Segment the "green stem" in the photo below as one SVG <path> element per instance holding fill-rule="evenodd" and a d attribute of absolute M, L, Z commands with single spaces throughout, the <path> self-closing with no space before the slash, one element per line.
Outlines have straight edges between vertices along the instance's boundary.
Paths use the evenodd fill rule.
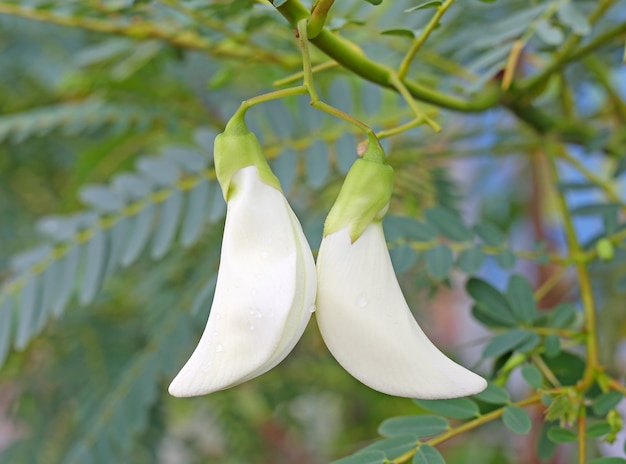
<path fill-rule="evenodd" d="M 315 38 L 321 32 L 324 27 L 328 13 L 334 2 L 334 0 L 316 0 L 311 10 L 311 16 L 308 22 L 307 29 L 308 34 L 309 38 Z"/>
<path fill-rule="evenodd" d="M 612 83 L 608 68 L 605 68 L 598 58 L 592 55 L 586 57 L 582 60 L 583 66 L 590 71 L 592 75 L 594 75 L 597 81 L 606 92 L 614 109 L 614 113 L 619 124 L 623 124 L 626 120 L 626 105 L 619 94 L 614 87 Z"/>
<path fill-rule="evenodd" d="M 308 43 L 307 18 L 303 18 L 298 21 L 297 26 L 301 49 L 303 65 L 303 88 L 307 89 L 309 95 L 311 100 L 310 102 L 311 106 L 346 121 L 362 130 L 368 137 L 371 143 L 372 139 L 376 139 L 376 143 L 380 148 L 380 144 L 373 131 L 368 125 L 336 108 L 324 102 L 319 98 L 314 85 Z"/>
<path fill-rule="evenodd" d="M 502 81 L 502 89 L 508 89 L 512 82 L 519 57 L 523 49 L 534 34 L 540 22 L 549 20 L 558 10 L 560 3 L 558 2 L 553 2 L 543 13 L 529 24 L 527 28 L 519 39 L 515 40 L 512 47 L 505 66 Z"/>
<path fill-rule="evenodd" d="M 405 100 L 415 115 L 417 120 L 426 122 L 431 128 L 437 132 L 441 131 L 441 127 L 433 120 L 423 113 L 421 109 L 418 107 L 417 103 L 402 81 L 395 73 L 391 73 L 389 77 L 390 78 L 390 82 L 393 86 L 400 94 Z"/>
<path fill-rule="evenodd" d="M 293 96 L 302 95 L 309 93 L 309 89 L 303 85 L 271 92 L 251 98 L 242 102 L 236 113 L 245 113 L 250 108 L 258 104 L 274 100 Z"/>
<path fill-rule="evenodd" d="M 300 71 L 284 78 L 274 81 L 272 85 L 275 87 L 279 87 L 285 85 L 287 85 L 300 80 L 303 79 L 304 73 L 303 71 Z M 331 60 L 311 67 L 311 73 L 314 74 L 339 66 L 336 62 Z"/>
<path fill-rule="evenodd" d="M 549 327 L 538 327 L 532 326 L 530 327 L 526 327 L 527 330 L 531 331 L 540 335 L 556 335 L 560 337 L 569 339 L 581 336 L 581 332 L 576 331 L 567 329 L 560 329 Z"/>
<path fill-rule="evenodd" d="M 545 378 L 551 383 L 553 387 L 557 387 L 558 389 L 561 385 L 555 374 L 553 372 L 547 365 L 544 361 L 542 357 L 536 354 L 532 354 L 532 361 L 536 366 L 542 373 Z"/>
<path fill-rule="evenodd" d="M 594 382 L 596 373 L 599 367 L 599 360 L 597 330 L 596 313 L 595 303 L 589 274 L 586 262 L 577 262 L 575 266 L 578 276 L 579 287 L 585 320 L 586 338 L 587 361 L 580 387 L 581 391 L 588 389 Z M 584 255 L 584 251 L 580 246 L 574 226 L 563 191 L 557 189 L 556 193 L 558 206 L 564 222 L 566 240 L 572 256 L 580 256 Z M 559 175 L 553 153 L 549 153 L 548 160 L 550 169 L 550 173 L 555 185 L 559 183 Z"/>
<path fill-rule="evenodd" d="M 395 89 L 391 81 L 391 75 L 395 72 L 390 68 L 380 64 L 368 58 L 363 53 L 354 43 L 324 28 L 317 37 L 313 38 L 311 42 L 328 56 L 336 61 L 342 66 L 367 80 L 384 87 Z M 495 87 L 491 87 L 476 98 L 471 100 L 466 100 L 451 96 L 430 88 L 421 85 L 409 79 L 403 79 L 402 82 L 414 98 L 429 103 L 442 107 L 465 112 L 476 112 L 485 110 L 498 104 L 501 94 L 500 90 Z M 307 9 L 297 0 L 288 0 L 276 9 L 293 25 L 297 26 L 298 21 L 309 16 Z"/>
<path fill-rule="evenodd" d="M 394 127 L 390 129 L 380 131 L 376 134 L 379 140 L 388 137 L 402 133 L 420 125 L 425 121 L 419 118 L 416 118 L 404 124 Z"/>
<path fill-rule="evenodd" d="M 546 296 L 559 281 L 565 273 L 567 271 L 567 267 L 563 267 L 557 271 L 551 274 L 548 279 L 543 282 L 540 287 L 535 290 L 534 295 L 535 298 L 538 303 Z"/>
<path fill-rule="evenodd" d="M 559 145 L 555 148 L 557 151 L 557 155 L 573 167 L 591 183 L 602 189 L 608 199 L 621 205 L 622 201 L 615 191 L 611 183 L 594 174 L 581 162 L 570 154 L 564 146 Z"/>
<path fill-rule="evenodd" d="M 418 38 L 414 40 L 411 48 L 403 60 L 398 70 L 397 75 L 399 79 L 405 79 L 413 59 L 422 46 L 439 23 L 439 21 L 443 15 L 455 0 L 446 0 L 443 4 L 439 5 L 436 12 L 424 29 Z"/>
<path fill-rule="evenodd" d="M 319 101 L 319 97 L 316 91 L 313 81 L 313 73 L 312 73 L 310 56 L 308 44 L 307 29 L 307 19 L 302 19 L 298 22 L 297 27 L 298 31 L 302 57 L 303 71 L 303 84 L 308 90 L 312 103 L 315 101 Z"/>

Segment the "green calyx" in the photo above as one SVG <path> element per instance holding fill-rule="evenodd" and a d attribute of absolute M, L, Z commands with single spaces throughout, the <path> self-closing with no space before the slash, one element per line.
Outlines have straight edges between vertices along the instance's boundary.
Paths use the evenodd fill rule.
<path fill-rule="evenodd" d="M 216 137 L 214 144 L 214 160 L 217 179 L 221 187 L 225 200 L 228 201 L 233 191 L 231 180 L 234 174 L 241 169 L 250 166 L 256 166 L 262 181 L 282 192 L 279 181 L 273 173 L 262 151 L 261 147 L 255 134 L 249 131 L 245 123 L 244 112 L 237 112 L 228 123 L 224 131 Z"/>
<path fill-rule="evenodd" d="M 324 229 L 324 237 L 348 226 L 351 239 L 353 243 L 358 239 L 369 225 L 376 220 L 382 220 L 390 201 L 393 185 L 393 169 L 384 160 L 384 156 L 379 156 L 382 151 L 378 143 L 372 144 L 370 139 L 370 147 L 379 153 L 373 153 L 368 150 L 362 159 L 358 159 L 353 165 L 348 173 L 338 196 L 326 219 Z"/>

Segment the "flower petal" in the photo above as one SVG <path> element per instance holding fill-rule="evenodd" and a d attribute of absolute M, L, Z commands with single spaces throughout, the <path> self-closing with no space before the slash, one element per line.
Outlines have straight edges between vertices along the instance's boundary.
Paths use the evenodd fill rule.
<path fill-rule="evenodd" d="M 338 362 L 352 375 L 371 388 L 390 395 L 428 399 L 460 397 L 477 393 L 483 390 L 487 385 L 485 380 L 449 359 L 430 342 L 413 317 L 400 288 L 393 269 L 380 222 L 372 222 L 353 244 L 347 227 L 325 237 L 322 242 L 317 261 L 318 278 L 317 319 L 323 339 Z"/>
<path fill-rule="evenodd" d="M 206 328 L 199 343 L 191 357 L 169 387 L 169 391 L 173 396 L 184 397 L 205 394 L 231 387 L 266 372 L 285 358 L 300 338 L 310 317 L 315 298 L 316 280 L 313 257 L 299 222 L 281 192 L 262 181 L 255 166 L 240 169 L 232 177 L 231 184 L 232 192 L 229 198 L 219 270 L 214 299 Z"/>

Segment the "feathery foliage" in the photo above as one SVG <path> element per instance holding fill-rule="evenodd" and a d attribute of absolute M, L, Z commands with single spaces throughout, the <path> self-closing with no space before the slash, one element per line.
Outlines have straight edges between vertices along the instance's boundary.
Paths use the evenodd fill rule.
<path fill-rule="evenodd" d="M 623 173 L 626 167 L 625 6 L 616 0 L 465 1 L 199 0 L 65 2 L 0 0 L 0 420 L 0 462 L 176 462 L 291 462 L 392 463 L 533 462 L 552 459 L 561 443 L 564 462 L 624 462 L 622 420 L 624 366 L 620 363 L 626 320 L 622 306 L 626 285 Z M 384 226 L 393 266 L 422 326 L 449 353 L 490 380 L 487 390 L 470 398 L 428 401 L 391 398 L 369 390 L 338 368 L 311 327 L 290 358 L 270 372 L 241 386 L 200 399 L 174 400 L 167 396 L 167 384 L 189 356 L 206 320 L 215 288 L 225 205 L 212 163 L 213 138 L 243 101 L 303 83 L 303 62 L 294 28 L 307 15 L 312 74 L 304 79 L 309 95 L 268 100 L 251 108 L 247 118 L 302 225 L 315 253 L 320 243 L 324 219 L 348 170 L 363 150 L 366 137 L 352 117 L 379 135 L 395 174 L 394 191 Z M 510 434 L 518 434 L 522 452 L 512 448 Z M 383 438 L 370 442 L 376 429 Z"/>

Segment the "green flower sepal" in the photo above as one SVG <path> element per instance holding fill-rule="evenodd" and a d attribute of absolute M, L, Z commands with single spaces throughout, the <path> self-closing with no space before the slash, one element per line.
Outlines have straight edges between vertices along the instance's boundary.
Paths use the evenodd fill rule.
<path fill-rule="evenodd" d="M 214 143 L 214 158 L 216 175 L 226 201 L 232 196 L 231 179 L 236 172 L 248 166 L 256 166 L 262 181 L 282 192 L 279 181 L 273 173 L 263 153 L 257 137 L 245 125 L 244 113 L 236 113 L 227 124 L 225 131 L 217 136 Z"/>
<path fill-rule="evenodd" d="M 378 143 L 370 139 L 370 144 L 363 158 L 356 160 L 348 173 L 338 196 L 326 219 L 324 227 L 324 237 L 348 226 L 352 244 L 356 241 L 373 221 L 382 220 L 388 208 L 391 197 L 393 185 L 393 169 L 384 160 L 384 154 Z"/>

